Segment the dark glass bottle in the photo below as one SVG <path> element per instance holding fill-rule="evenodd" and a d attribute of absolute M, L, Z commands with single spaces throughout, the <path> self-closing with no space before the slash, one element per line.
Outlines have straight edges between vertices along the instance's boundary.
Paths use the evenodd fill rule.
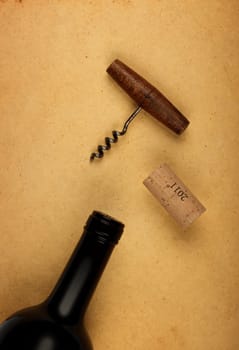
<path fill-rule="evenodd" d="M 107 215 L 94 211 L 87 221 L 83 234 L 64 271 L 56 286 L 48 298 L 41 304 L 18 312 L 7 319 L 0 327 L 0 350 L 93 350 L 92 345 L 90 340 L 84 327 L 84 315 L 93 293 L 115 245 L 120 238 L 123 231 L 124 225 Z"/>

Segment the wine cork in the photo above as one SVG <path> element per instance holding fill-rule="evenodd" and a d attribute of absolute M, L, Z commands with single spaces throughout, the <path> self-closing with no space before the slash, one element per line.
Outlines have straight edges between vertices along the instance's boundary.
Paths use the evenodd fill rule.
<path fill-rule="evenodd" d="M 176 221 L 185 228 L 189 227 L 206 209 L 187 187 L 175 174 L 169 167 L 167 164 L 162 164 L 155 170 L 145 179 L 143 183 L 154 196 L 158 199 L 161 204 Z"/>

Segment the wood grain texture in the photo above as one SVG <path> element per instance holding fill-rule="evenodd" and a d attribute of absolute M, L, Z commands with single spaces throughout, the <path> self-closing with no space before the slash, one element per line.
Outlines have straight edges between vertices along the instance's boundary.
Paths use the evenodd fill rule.
<path fill-rule="evenodd" d="M 130 97 L 136 101 L 136 103 L 149 113 L 159 121 L 161 122 L 177 134 L 181 134 L 186 128 L 189 124 L 189 122 L 175 106 L 157 89 L 141 76 L 122 62 L 117 59 L 107 68 L 107 71 L 114 80 L 128 93 Z"/>
<path fill-rule="evenodd" d="M 188 188 L 170 168 L 167 164 L 162 164 L 156 169 L 144 180 L 144 184 L 153 195 L 158 199 L 161 204 L 168 212 L 179 224 L 185 228 L 188 228 L 206 209 L 195 196 Z"/>

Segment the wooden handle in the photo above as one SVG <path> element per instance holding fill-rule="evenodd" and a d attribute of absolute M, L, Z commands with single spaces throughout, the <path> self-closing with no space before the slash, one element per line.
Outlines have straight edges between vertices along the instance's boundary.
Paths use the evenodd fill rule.
<path fill-rule="evenodd" d="M 119 60 L 117 59 L 108 67 L 107 71 L 114 80 L 128 93 L 130 97 L 136 101 L 139 106 L 140 106 L 154 117 L 165 125 L 177 134 L 181 134 L 185 130 L 189 123 L 189 122 L 173 104 L 158 90 L 143 78 Z"/>

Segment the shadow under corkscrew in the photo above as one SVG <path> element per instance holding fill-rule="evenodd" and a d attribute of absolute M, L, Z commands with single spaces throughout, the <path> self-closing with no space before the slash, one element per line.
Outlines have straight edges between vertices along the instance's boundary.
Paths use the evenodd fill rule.
<path fill-rule="evenodd" d="M 142 109 L 141 105 L 140 107 L 139 105 L 136 109 L 130 116 L 125 123 L 123 127 L 122 131 L 113 130 L 112 132 L 113 138 L 111 137 L 105 137 L 105 145 L 98 145 L 97 152 L 93 152 L 90 157 L 90 161 L 92 161 L 96 158 L 102 158 L 104 155 L 104 151 L 112 149 L 111 148 L 111 144 L 116 143 L 118 142 L 118 138 L 119 136 L 123 136 L 127 131 L 129 125 L 137 115 Z"/>

